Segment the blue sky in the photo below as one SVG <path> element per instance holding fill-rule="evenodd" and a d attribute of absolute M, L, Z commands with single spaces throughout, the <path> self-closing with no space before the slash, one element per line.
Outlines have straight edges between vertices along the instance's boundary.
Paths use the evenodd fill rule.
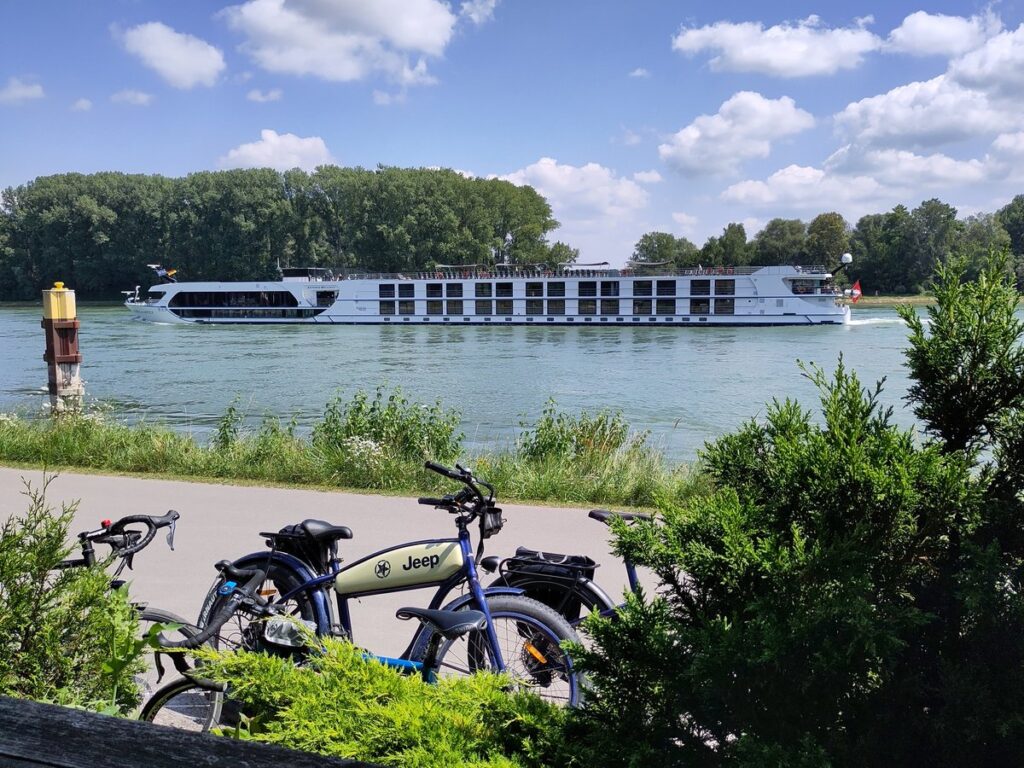
<path fill-rule="evenodd" d="M 321 163 L 441 167 L 533 185 L 548 198 L 562 226 L 553 236 L 581 249 L 581 260 L 624 263 L 641 233 L 660 229 L 701 242 L 731 221 L 744 221 L 750 237 L 769 219 L 839 211 L 852 223 L 861 215 L 937 197 L 957 206 L 962 215 L 994 211 L 1024 189 L 1024 0 L 995 3 L 874 3 L 467 0 L 244 0 L 239 3 L 122 1 L 24 3 L 0 1 L 0 188 L 57 172 L 114 170 L 179 176 L 198 170 L 254 166 L 313 168 Z"/>

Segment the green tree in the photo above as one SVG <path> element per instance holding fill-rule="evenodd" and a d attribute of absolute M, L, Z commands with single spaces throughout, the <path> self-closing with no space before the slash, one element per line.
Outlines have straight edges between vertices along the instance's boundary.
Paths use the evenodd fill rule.
<path fill-rule="evenodd" d="M 805 247 L 808 263 L 832 267 L 838 264 L 843 253 L 847 252 L 849 248 L 849 235 L 848 226 L 844 218 L 839 213 L 832 212 L 821 214 L 814 218 L 808 226 Z"/>
<path fill-rule="evenodd" d="M 996 213 L 1000 223 L 1009 235 L 1011 243 L 1011 252 L 1019 259 L 1024 256 L 1024 195 L 1017 195 L 1005 206 Z"/>
<path fill-rule="evenodd" d="M 648 264 L 655 263 L 670 263 L 675 262 L 677 246 L 676 237 L 669 233 L 661 232 L 650 232 L 644 234 L 637 243 L 632 254 L 632 258 L 635 262 Z"/>
<path fill-rule="evenodd" d="M 832 377 L 813 367 L 806 370 L 822 394 L 819 419 L 790 400 L 771 404 L 764 423 L 751 422 L 707 447 L 701 462 L 718 490 L 685 506 L 663 504 L 655 523 L 616 527 L 616 550 L 655 570 L 659 595 L 650 601 L 631 599 L 619 621 L 591 620 L 594 645 L 576 654 L 595 688 L 585 709 L 574 715 L 573 742 L 587 745 L 581 758 L 609 766 L 821 766 L 1014 765 L 1024 750 L 1024 438 L 1024 358 L 1016 292 L 998 258 L 972 283 L 963 283 L 960 266 L 941 267 L 927 324 L 910 308 L 902 313 L 910 329 L 911 402 L 928 436 L 924 441 L 890 423 L 891 411 L 879 406 L 880 386 L 866 390 L 841 360 Z"/>
<path fill-rule="evenodd" d="M 756 264 L 765 266 L 803 263 L 803 256 L 807 235 L 806 226 L 800 219 L 786 219 L 776 218 L 769 221 L 755 237 L 753 243 L 754 254 L 753 259 Z"/>

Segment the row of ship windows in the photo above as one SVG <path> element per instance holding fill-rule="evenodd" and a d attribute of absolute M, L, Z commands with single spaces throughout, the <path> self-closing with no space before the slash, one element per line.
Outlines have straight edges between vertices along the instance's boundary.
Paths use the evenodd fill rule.
<path fill-rule="evenodd" d="M 632 297 L 654 296 L 675 296 L 677 291 L 677 280 L 634 280 L 632 284 Z M 688 280 L 690 294 L 697 296 L 710 296 L 713 281 L 715 296 L 731 296 L 735 294 L 735 279 L 719 279 L 713 280 Z M 620 293 L 620 281 L 578 281 L 576 294 L 581 297 L 618 297 Z M 566 297 L 566 283 L 562 281 L 525 282 L 525 297 L 544 297 L 546 288 L 548 298 Z M 513 282 L 476 282 L 473 289 L 475 298 L 511 298 L 513 294 Z M 463 298 L 464 285 L 460 282 L 444 283 L 426 283 L 426 298 Z M 384 283 L 379 285 L 379 299 L 395 298 L 397 289 L 397 298 L 415 298 L 415 283 Z"/>
<path fill-rule="evenodd" d="M 426 315 L 463 315 L 467 305 L 473 306 L 476 315 L 513 315 L 513 299 L 501 300 L 476 300 L 472 303 L 459 300 L 427 300 L 426 305 Z M 579 299 L 577 315 L 620 315 L 630 302 L 616 299 Z M 633 299 L 632 304 L 632 315 L 677 315 L 677 301 L 673 299 Z M 689 299 L 689 314 L 723 314 L 730 315 L 735 313 L 735 299 Z M 566 304 L 564 299 L 526 299 L 525 304 L 525 315 L 566 315 Z M 416 302 L 411 300 L 401 301 L 379 301 L 379 315 L 416 315 Z M 521 309 L 523 305 L 521 300 L 516 302 Z"/>

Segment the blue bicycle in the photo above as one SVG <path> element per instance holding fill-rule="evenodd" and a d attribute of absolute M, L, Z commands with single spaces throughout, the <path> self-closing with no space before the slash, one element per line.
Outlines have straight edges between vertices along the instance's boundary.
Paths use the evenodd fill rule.
<path fill-rule="evenodd" d="M 338 542 L 352 538 L 351 529 L 312 519 L 274 533 L 264 532 L 270 550 L 248 554 L 230 563 L 234 569 L 258 569 L 266 575 L 259 593 L 279 610 L 303 621 L 319 636 L 353 637 L 349 603 L 351 599 L 430 586 L 438 587 L 427 609 L 451 611 L 474 610 L 485 616 L 483 627 L 451 637 L 439 638 L 436 625 L 423 621 L 401 657 L 380 659 L 394 666 L 419 670 L 429 649 L 436 643 L 436 667 L 441 675 L 471 674 L 485 669 L 507 674 L 516 686 L 561 704 L 576 705 L 580 698 L 580 679 L 561 643 L 579 639 L 568 622 L 549 607 L 524 595 L 518 587 L 484 587 L 478 577 L 477 564 L 483 556 L 484 541 L 500 531 L 504 522 L 501 509 L 496 506 L 493 487 L 458 465 L 453 470 L 428 461 L 424 467 L 462 484 L 461 491 L 439 498 L 420 498 L 418 502 L 453 514 L 458 537 L 409 542 L 373 553 L 345 565 L 337 553 Z M 243 602 L 214 640 L 221 647 L 258 648 L 266 630 Z M 219 614 L 233 594 L 231 579 L 222 572 L 205 599 L 198 622 L 203 627 Z M 470 531 L 473 522 L 479 525 L 479 542 L 474 556 Z M 449 597 L 462 586 L 465 593 L 453 598 Z M 333 588 L 335 601 L 329 599 Z"/>

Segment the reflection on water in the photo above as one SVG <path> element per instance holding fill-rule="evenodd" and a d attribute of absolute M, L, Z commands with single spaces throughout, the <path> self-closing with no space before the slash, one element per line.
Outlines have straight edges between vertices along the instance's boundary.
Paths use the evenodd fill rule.
<path fill-rule="evenodd" d="M 817 405 L 816 392 L 797 367 L 797 358 L 832 368 L 840 351 L 865 384 L 888 376 L 884 403 L 896 406 L 896 420 L 909 425 L 913 418 L 901 403 L 906 386 L 902 352 L 907 334 L 894 311 L 858 310 L 852 325 L 809 328 L 694 328 L 611 326 L 339 326 L 173 326 L 131 322 L 121 308 L 81 307 L 83 372 L 89 396 L 113 403 L 115 412 L 163 421 L 206 434 L 235 398 L 253 422 L 270 413 L 298 417 L 300 427 L 310 428 L 331 398 L 386 385 L 401 386 L 412 400 L 439 401 L 463 414 L 463 430 L 472 449 L 501 445 L 514 438 L 520 422 L 534 420 L 552 396 L 564 410 L 619 408 L 633 428 L 651 430 L 652 440 L 676 458 L 692 458 L 703 443 L 761 413 L 772 398 L 797 397 L 809 407 Z M 46 375 L 38 309 L 0 309 L 0 410 L 39 408 L 45 400 Z"/>

